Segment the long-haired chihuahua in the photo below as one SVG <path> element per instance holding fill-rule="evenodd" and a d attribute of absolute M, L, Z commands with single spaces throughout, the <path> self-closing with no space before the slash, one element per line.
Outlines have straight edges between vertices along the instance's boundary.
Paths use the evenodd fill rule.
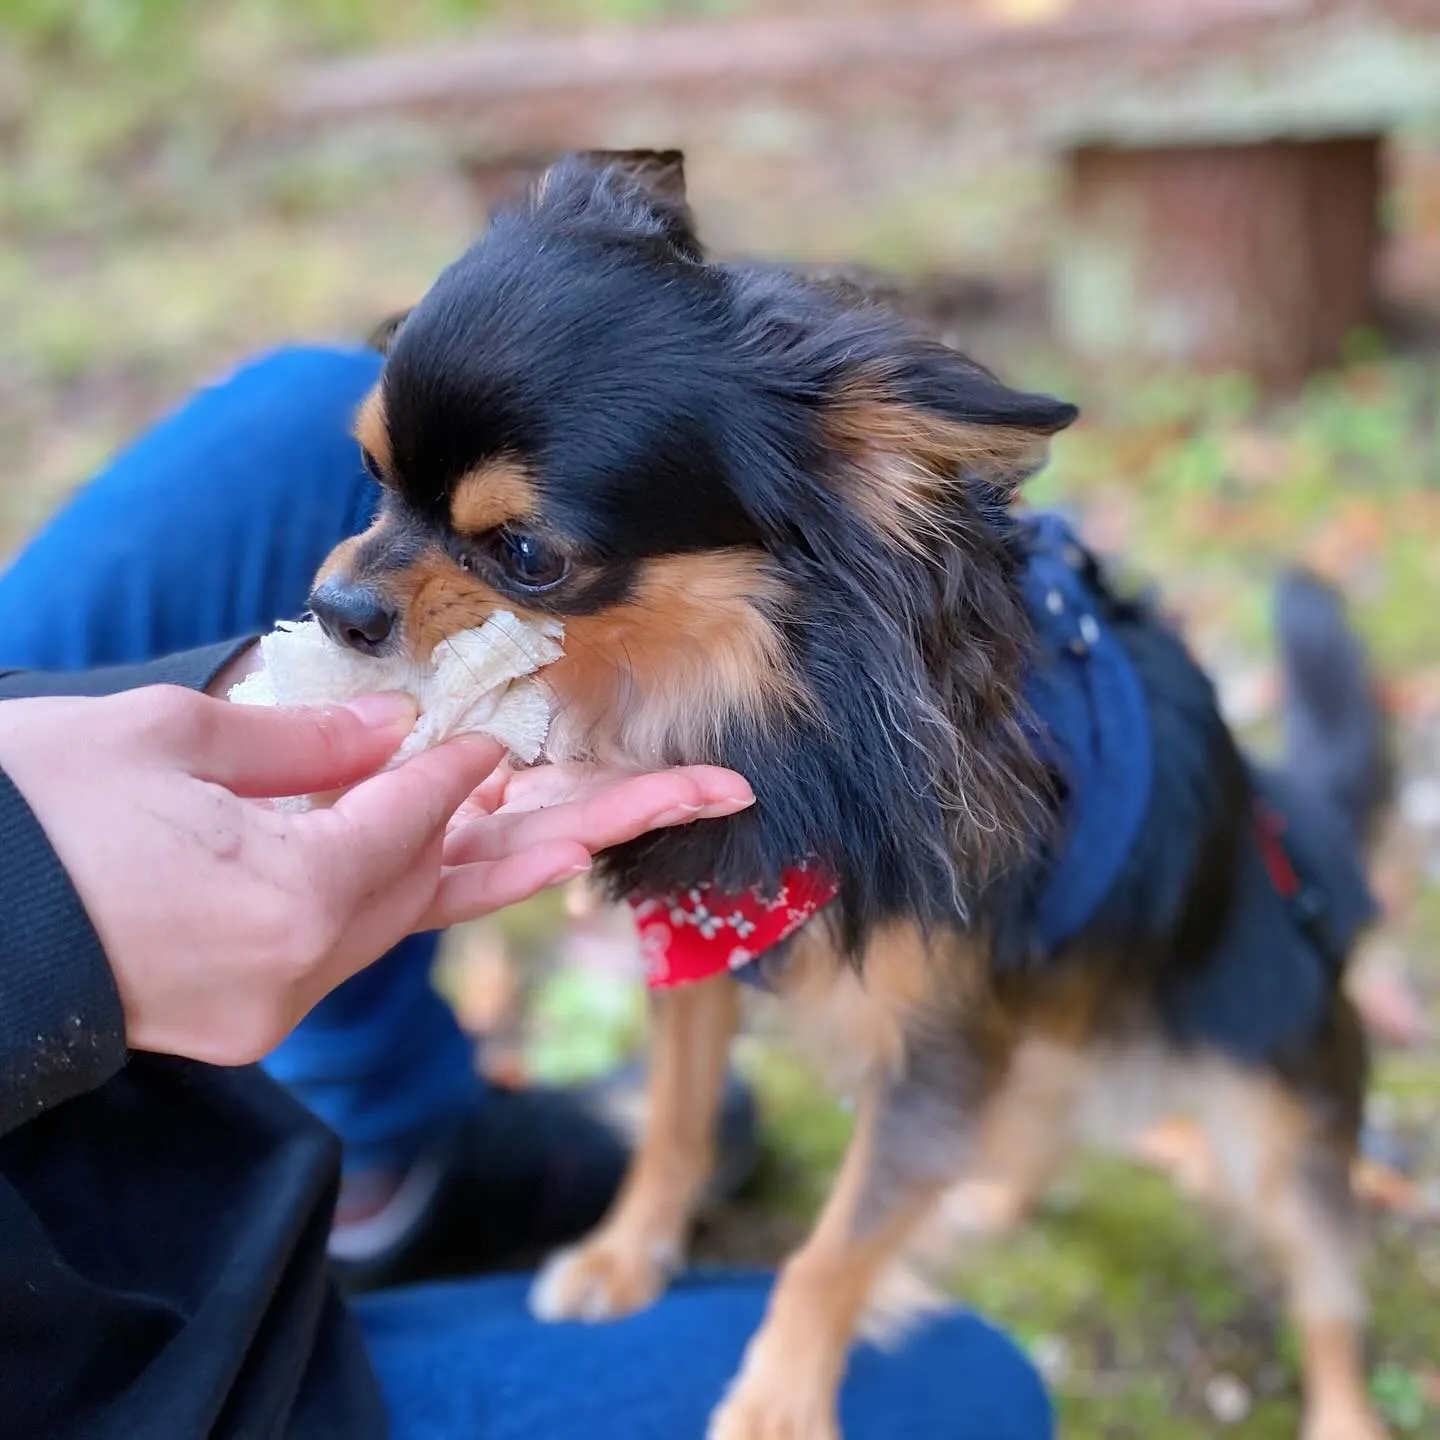
<path fill-rule="evenodd" d="M 1278 609 L 1291 745 L 1280 769 L 1247 759 L 1221 718 L 1211 684 L 1152 606 L 1116 586 L 1060 519 L 1021 511 L 1017 494 L 1077 411 L 1055 398 L 1015 391 L 842 278 L 706 261 L 687 205 L 678 153 L 623 152 L 567 156 L 511 207 L 386 335 L 383 377 L 358 414 L 357 437 L 385 497 L 376 522 L 327 561 L 311 603 L 331 634 L 366 653 L 402 646 L 420 656 L 500 607 L 564 620 L 565 656 L 545 673 L 555 701 L 549 755 L 637 767 L 714 762 L 746 774 L 760 801 L 734 818 L 645 837 L 599 859 L 611 892 L 636 904 L 654 983 L 649 1125 L 628 1180 L 600 1231 L 543 1271 L 532 1300 L 541 1316 L 601 1319 L 648 1304 L 676 1266 L 709 1171 L 716 1106 L 738 1010 L 736 977 L 758 980 L 825 1033 L 858 1084 L 854 1138 L 814 1232 L 782 1269 L 765 1320 L 712 1424 L 713 1440 L 824 1440 L 837 1434 L 836 1400 L 849 1346 L 882 1279 L 946 1197 L 965 1196 L 970 1227 L 993 1233 L 1027 1212 L 1097 1115 L 1192 1110 L 1213 1143 L 1224 1200 L 1268 1244 L 1287 1281 L 1302 1354 L 1307 1440 L 1371 1440 L 1383 1433 L 1366 1400 L 1351 1165 L 1366 1073 L 1362 1032 L 1340 985 L 1348 952 L 1373 915 L 1361 859 L 1382 790 L 1381 722 L 1366 661 L 1333 594 L 1302 572 L 1284 580 Z"/>

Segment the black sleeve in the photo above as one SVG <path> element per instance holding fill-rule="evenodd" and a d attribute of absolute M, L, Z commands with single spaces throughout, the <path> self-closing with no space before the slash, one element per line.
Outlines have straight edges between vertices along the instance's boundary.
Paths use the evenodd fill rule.
<path fill-rule="evenodd" d="M 0 886 L 0 1135 L 47 1108 L 104 1082 L 120 1069 L 126 1058 L 123 1015 L 112 972 L 88 916 L 39 823 L 19 790 L 0 772 L 0 858 L 4 876 Z"/>
<path fill-rule="evenodd" d="M 0 771 L 0 1135 L 65 1100 L 104 1084 L 126 1061 L 123 1013 L 110 966 L 87 914 L 41 826 L 18 788 Z M 237 641 L 139 666 L 73 673 L 0 672 L 0 700 L 47 695 L 103 695 L 157 683 L 203 689 L 246 642 Z"/>
<path fill-rule="evenodd" d="M 253 639 L 249 637 L 166 657 L 144 664 L 71 672 L 0 671 L 0 700 L 49 696 L 97 696 L 114 694 L 151 685 L 170 684 L 198 690 L 204 689 L 233 657 Z"/>

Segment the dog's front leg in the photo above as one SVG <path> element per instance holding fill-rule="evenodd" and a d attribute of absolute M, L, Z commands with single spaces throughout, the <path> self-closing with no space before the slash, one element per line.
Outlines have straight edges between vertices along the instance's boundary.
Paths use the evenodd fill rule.
<path fill-rule="evenodd" d="M 656 1299 L 681 1264 L 693 1217 L 714 1168 L 715 1135 L 730 1045 L 739 1020 L 738 984 L 726 973 L 713 978 L 654 993 L 651 998 L 651 1044 L 644 1131 L 634 1161 L 608 1216 L 587 1240 L 554 1256 L 538 1276 L 531 1293 L 531 1311 L 542 1320 L 603 1320 L 637 1311 Z"/>
<path fill-rule="evenodd" d="M 907 1044 L 903 1074 L 873 1073 L 857 1108 L 856 1126 L 837 1182 L 811 1236 L 780 1272 L 763 1325 L 747 1349 L 741 1371 L 711 1422 L 709 1440 L 837 1440 L 837 1399 L 851 1341 L 875 1281 L 965 1161 L 972 1061 L 953 1036 L 934 1044 Z"/>

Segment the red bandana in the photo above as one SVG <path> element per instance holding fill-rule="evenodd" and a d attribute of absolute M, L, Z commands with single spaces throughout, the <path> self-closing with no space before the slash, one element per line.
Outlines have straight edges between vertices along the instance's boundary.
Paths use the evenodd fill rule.
<path fill-rule="evenodd" d="M 787 872 L 775 896 L 766 898 L 757 889 L 735 895 L 718 894 L 708 883 L 678 895 L 660 899 L 631 899 L 650 989 L 662 989 L 697 981 L 722 973 L 740 971 L 791 936 L 836 896 L 838 885 L 822 872 L 802 865 Z"/>

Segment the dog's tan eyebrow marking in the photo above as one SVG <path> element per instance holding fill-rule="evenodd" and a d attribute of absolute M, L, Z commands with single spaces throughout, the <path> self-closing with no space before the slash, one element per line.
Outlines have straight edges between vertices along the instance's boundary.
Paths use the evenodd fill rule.
<path fill-rule="evenodd" d="M 452 529 L 459 533 L 479 535 L 516 520 L 532 516 L 536 509 L 536 492 L 534 484 L 522 463 L 514 459 L 506 458 L 489 462 L 464 476 L 454 487 L 450 503 L 450 520 Z"/>
<path fill-rule="evenodd" d="M 382 389 L 377 386 L 367 396 L 358 410 L 353 430 L 357 442 L 373 459 L 383 478 L 381 483 L 390 484 L 393 471 L 393 456 Z"/>

